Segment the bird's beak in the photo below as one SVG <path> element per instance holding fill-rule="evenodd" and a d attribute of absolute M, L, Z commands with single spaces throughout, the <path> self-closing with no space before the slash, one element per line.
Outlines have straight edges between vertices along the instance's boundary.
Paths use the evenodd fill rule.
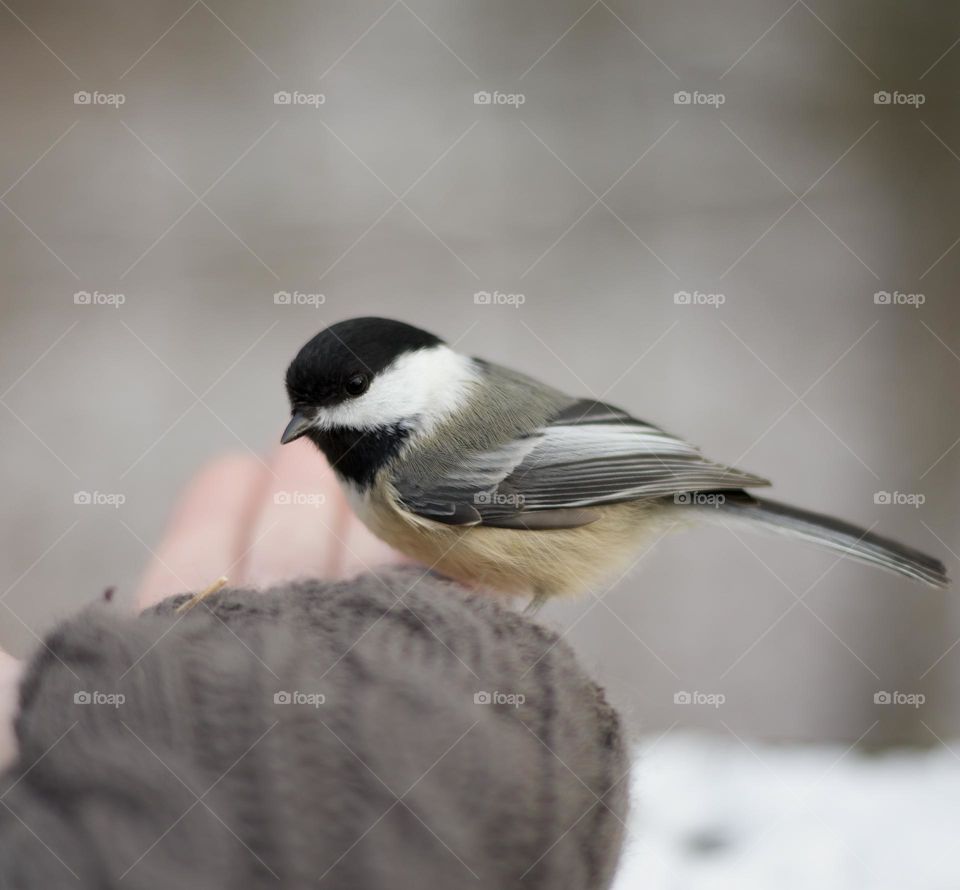
<path fill-rule="evenodd" d="M 304 414 L 294 412 L 281 437 L 281 444 L 287 444 L 303 436 L 312 425 L 312 418 Z"/>

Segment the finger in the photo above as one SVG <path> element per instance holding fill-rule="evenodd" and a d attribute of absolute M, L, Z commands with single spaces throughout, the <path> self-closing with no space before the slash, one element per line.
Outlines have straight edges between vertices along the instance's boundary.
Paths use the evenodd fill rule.
<path fill-rule="evenodd" d="M 299 441 L 278 449 L 273 456 L 272 467 L 276 475 L 263 502 L 252 533 L 253 544 L 246 566 L 246 582 L 263 587 L 279 581 L 308 576 L 334 579 L 357 573 L 368 565 L 397 560 L 396 554 L 380 542 L 356 520 L 336 479 L 325 458 L 308 442 Z"/>
<path fill-rule="evenodd" d="M 14 759 L 17 753 L 14 729 L 14 721 L 18 712 L 19 694 L 19 685 L 24 666 L 20 661 L 0 650 L 0 770 L 5 769 Z"/>
<path fill-rule="evenodd" d="M 347 504 L 326 461 L 308 442 L 298 441 L 276 450 L 270 461 L 273 472 L 252 527 L 250 549 L 245 564 L 245 581 L 255 586 L 266 586 L 282 580 L 305 576 L 328 577 L 337 564 L 348 513 Z"/>
<path fill-rule="evenodd" d="M 145 573 L 138 596 L 139 604 L 144 608 L 174 593 L 202 589 L 222 574 L 228 575 L 232 583 L 237 583 L 234 573 L 256 511 L 256 505 L 266 487 L 268 469 L 251 455 L 229 455 L 218 459 L 200 471 L 188 485 L 175 509 L 164 537 Z"/>

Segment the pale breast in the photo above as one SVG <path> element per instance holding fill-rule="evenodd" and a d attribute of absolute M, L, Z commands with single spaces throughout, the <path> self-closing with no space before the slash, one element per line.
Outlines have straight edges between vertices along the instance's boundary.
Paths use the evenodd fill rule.
<path fill-rule="evenodd" d="M 553 596 L 600 589 L 606 579 L 612 579 L 624 571 L 637 556 L 644 541 L 660 532 L 676 518 L 650 502 L 629 502 L 597 508 L 600 518 L 594 523 L 574 529 L 524 530 L 474 526 L 451 526 L 418 517 L 403 509 L 382 477 L 365 494 L 354 489 L 347 496 L 358 517 L 377 537 L 431 569 L 468 585 L 519 596 Z"/>

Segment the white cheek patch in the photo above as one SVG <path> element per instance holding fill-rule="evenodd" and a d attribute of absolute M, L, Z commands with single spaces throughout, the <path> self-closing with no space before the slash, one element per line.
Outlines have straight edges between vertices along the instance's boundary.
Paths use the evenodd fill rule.
<path fill-rule="evenodd" d="M 479 375 L 473 361 L 443 345 L 404 354 L 374 377 L 369 389 L 362 396 L 319 411 L 315 423 L 318 428 L 341 427 L 365 430 L 418 419 L 422 429 L 428 429 L 461 406 Z"/>

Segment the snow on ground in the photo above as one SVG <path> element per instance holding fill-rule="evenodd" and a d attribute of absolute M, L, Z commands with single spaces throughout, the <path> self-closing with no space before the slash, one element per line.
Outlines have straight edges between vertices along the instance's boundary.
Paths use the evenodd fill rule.
<path fill-rule="evenodd" d="M 626 849 L 613 890 L 849 890 L 956 890 L 960 887 L 960 744 L 928 750 L 900 749 L 874 756 L 838 747 L 772 746 L 726 738 L 670 735 L 641 748 L 632 776 L 632 808 Z"/>

